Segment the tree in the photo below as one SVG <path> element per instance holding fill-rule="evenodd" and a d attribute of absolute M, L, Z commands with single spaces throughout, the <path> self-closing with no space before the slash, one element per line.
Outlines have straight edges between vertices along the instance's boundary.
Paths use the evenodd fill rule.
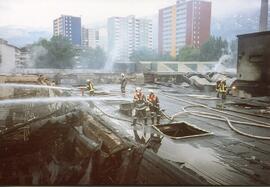
<path fill-rule="evenodd" d="M 228 54 L 228 43 L 227 41 L 222 39 L 221 37 L 217 37 L 211 36 L 208 41 L 201 46 L 200 51 L 200 60 L 203 61 L 215 61 L 219 60 L 220 57 L 224 54 Z"/>
<path fill-rule="evenodd" d="M 65 38 L 61 36 L 53 36 L 49 41 L 45 39 L 43 39 L 33 45 L 31 49 L 32 56 L 33 62 L 34 60 L 35 67 L 40 68 L 72 68 L 74 64 L 74 58 L 76 54 L 75 50 L 72 45 L 70 41 Z"/>
<path fill-rule="evenodd" d="M 158 55 L 154 50 L 147 48 L 142 48 L 138 50 L 135 50 L 131 55 L 129 59 L 134 62 L 145 61 L 169 61 L 176 60 L 168 54 L 162 55 Z"/>
<path fill-rule="evenodd" d="M 98 47 L 94 49 L 92 48 L 83 48 L 80 52 L 79 58 L 78 60 L 81 66 L 86 68 L 95 69 L 99 69 L 103 68 L 106 62 L 106 56 L 104 51 L 99 47 Z"/>
<path fill-rule="evenodd" d="M 194 48 L 195 47 L 186 46 L 181 49 L 180 50 L 178 55 L 177 58 L 178 61 L 199 61 L 200 59 L 200 49 Z"/>
<path fill-rule="evenodd" d="M 238 44 L 237 42 L 239 41 L 235 40 L 232 40 L 230 44 L 230 53 L 232 57 L 232 67 L 235 67 L 236 69 L 237 59 L 238 48 Z"/>
<path fill-rule="evenodd" d="M 157 55 L 153 50 L 146 48 L 142 48 L 138 50 L 135 50 L 130 56 L 130 60 L 134 62 L 144 61 L 148 61 L 155 60 L 157 59 Z"/>

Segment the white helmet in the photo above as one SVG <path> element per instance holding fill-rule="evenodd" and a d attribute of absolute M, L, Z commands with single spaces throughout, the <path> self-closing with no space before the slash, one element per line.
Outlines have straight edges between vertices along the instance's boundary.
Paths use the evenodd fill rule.
<path fill-rule="evenodd" d="M 91 82 L 88 78 L 86 81 L 87 82 Z"/>
<path fill-rule="evenodd" d="M 142 90 L 142 88 L 140 87 L 136 87 L 136 91 L 139 92 L 143 91 Z"/>
<path fill-rule="evenodd" d="M 155 92 L 151 89 L 147 90 L 150 92 L 148 93 L 153 93 Z"/>
<path fill-rule="evenodd" d="M 121 73 L 121 76 L 124 77 L 125 76 L 124 73 Z"/>

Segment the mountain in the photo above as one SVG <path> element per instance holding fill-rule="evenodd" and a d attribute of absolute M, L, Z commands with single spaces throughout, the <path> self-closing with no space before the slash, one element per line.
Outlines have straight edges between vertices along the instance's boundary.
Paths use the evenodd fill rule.
<path fill-rule="evenodd" d="M 20 28 L 12 26 L 0 26 L 0 38 L 4 38 L 3 39 L 8 41 L 8 43 L 14 45 L 18 47 L 22 47 L 28 44 L 31 44 L 37 41 L 41 38 L 44 38 L 49 39 L 52 35 L 53 34 L 49 32 L 48 29 L 40 29 L 25 27 L 20 27 Z"/>

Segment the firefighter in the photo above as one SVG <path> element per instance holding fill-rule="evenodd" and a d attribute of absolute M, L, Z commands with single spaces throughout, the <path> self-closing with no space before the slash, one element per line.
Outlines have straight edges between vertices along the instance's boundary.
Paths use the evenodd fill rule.
<path fill-rule="evenodd" d="M 91 80 L 87 80 L 87 84 L 86 87 L 89 92 L 89 95 L 94 95 L 94 86 Z"/>
<path fill-rule="evenodd" d="M 219 99 L 220 90 L 220 86 L 221 82 L 220 78 L 216 83 L 216 88 L 217 96 Z"/>
<path fill-rule="evenodd" d="M 54 80 L 51 82 L 51 86 L 56 86 L 56 84 Z"/>
<path fill-rule="evenodd" d="M 157 120 L 156 124 L 160 124 L 160 120 L 161 116 L 160 113 L 159 98 L 155 95 L 153 90 L 149 90 L 149 95 L 147 97 L 147 102 L 148 102 L 151 114 L 151 116 L 152 126 L 154 123 L 154 117 L 156 114 Z"/>
<path fill-rule="evenodd" d="M 219 91 L 221 94 L 222 99 L 226 99 L 227 89 L 226 80 L 222 80 L 220 84 Z"/>
<path fill-rule="evenodd" d="M 127 80 L 123 72 L 121 75 L 121 93 L 124 94 L 125 94 L 125 89 L 127 84 Z"/>
<path fill-rule="evenodd" d="M 137 87 L 135 92 L 134 94 L 133 101 L 135 105 L 135 115 L 133 120 L 133 124 L 131 125 L 135 125 L 137 121 L 138 117 L 144 118 L 144 124 L 147 125 L 146 108 L 147 107 L 146 103 L 146 99 L 143 93 L 142 94 L 142 89 L 139 87 Z"/>
<path fill-rule="evenodd" d="M 39 79 L 37 79 L 40 84 L 46 85 L 46 80 L 47 78 L 40 74 L 38 78 Z"/>

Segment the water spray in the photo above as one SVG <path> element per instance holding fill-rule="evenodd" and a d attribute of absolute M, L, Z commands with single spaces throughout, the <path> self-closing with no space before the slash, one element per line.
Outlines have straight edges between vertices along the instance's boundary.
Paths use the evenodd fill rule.
<path fill-rule="evenodd" d="M 0 86 L 0 88 L 10 87 L 15 88 L 45 88 L 50 89 L 65 90 L 79 90 L 79 88 L 75 88 L 63 87 L 54 86 L 44 85 L 26 84 L 22 84 L 10 83 L 1 83 Z M 82 88 L 81 86 L 80 88 Z"/>
<path fill-rule="evenodd" d="M 128 101 L 128 99 L 121 97 L 110 97 L 112 96 L 102 97 L 92 96 L 90 97 L 41 97 L 33 98 L 15 99 L 8 99 L 0 100 L 0 106 L 8 106 L 26 104 L 34 104 L 32 103 L 40 104 L 44 104 L 60 102 L 72 102 L 91 101 L 111 101 L 115 100 L 117 101 L 121 100 L 124 101 Z"/>

